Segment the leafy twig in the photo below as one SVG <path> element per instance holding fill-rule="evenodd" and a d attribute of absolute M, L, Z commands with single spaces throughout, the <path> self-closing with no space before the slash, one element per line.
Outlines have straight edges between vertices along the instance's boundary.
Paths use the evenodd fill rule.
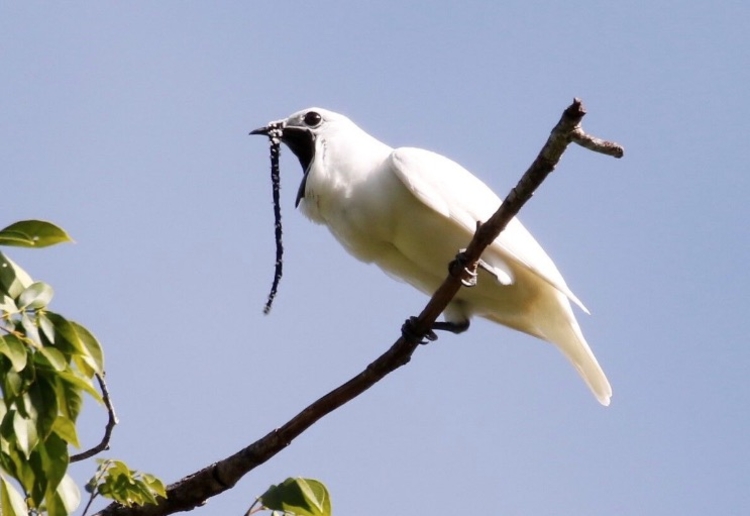
<path fill-rule="evenodd" d="M 98 485 L 106 474 L 106 467 L 100 466 L 97 471 L 94 477 L 91 479 L 87 488 L 90 487 L 90 496 L 84 509 L 81 516 L 86 516 L 89 509 L 94 500 L 99 494 L 97 487 Z"/>

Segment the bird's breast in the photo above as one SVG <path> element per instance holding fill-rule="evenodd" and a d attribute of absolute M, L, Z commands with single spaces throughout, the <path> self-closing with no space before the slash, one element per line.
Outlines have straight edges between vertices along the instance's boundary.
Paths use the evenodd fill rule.
<path fill-rule="evenodd" d="M 374 166 L 367 173 L 350 169 L 324 168 L 312 168 L 306 184 L 305 196 L 300 206 L 304 214 L 314 222 L 325 224 L 336 238 L 349 252 L 362 261 L 377 262 L 382 255 L 390 251 L 399 220 L 407 201 L 411 196 L 400 181 L 393 174 L 383 173 L 382 167 Z"/>

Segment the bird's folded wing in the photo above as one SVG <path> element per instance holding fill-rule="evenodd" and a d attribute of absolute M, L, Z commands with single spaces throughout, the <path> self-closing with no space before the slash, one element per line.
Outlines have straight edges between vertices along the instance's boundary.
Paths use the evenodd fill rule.
<path fill-rule="evenodd" d="M 436 153 L 417 148 L 398 148 L 389 157 L 392 171 L 420 201 L 438 213 L 458 223 L 467 233 L 467 245 L 475 231 L 477 222 L 485 222 L 503 202 L 489 187 L 457 163 Z M 570 290 L 553 262 L 533 237 L 515 217 L 489 249 L 497 253 L 484 253 L 483 258 L 496 271 L 492 271 L 501 283 L 511 282 L 513 277 L 510 267 L 499 258 L 494 259 L 487 254 L 498 255 L 515 260 L 535 273 L 565 295 L 587 313 L 587 309 Z"/>

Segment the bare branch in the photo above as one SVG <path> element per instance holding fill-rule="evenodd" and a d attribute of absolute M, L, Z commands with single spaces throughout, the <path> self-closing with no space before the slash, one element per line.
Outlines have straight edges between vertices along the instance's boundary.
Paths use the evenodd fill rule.
<path fill-rule="evenodd" d="M 576 98 L 572 105 L 567 108 L 537 157 L 516 186 L 512 189 L 499 209 L 486 223 L 480 225 L 465 253 L 468 265 L 462 274 L 449 274 L 420 315 L 413 322 L 413 335 L 400 337 L 390 348 L 356 376 L 308 406 L 285 424 L 235 454 L 186 477 L 167 488 L 168 499 L 161 500 L 159 505 L 125 507 L 113 503 L 98 514 L 109 516 L 155 516 L 190 510 L 206 503 L 207 499 L 233 487 L 240 478 L 284 449 L 295 438 L 320 419 L 367 390 L 388 374 L 409 362 L 418 345 L 421 335 L 426 335 L 436 320 L 461 287 L 461 276 L 468 281 L 471 270 L 476 270 L 477 262 L 484 249 L 495 240 L 508 223 L 531 197 L 534 191 L 553 170 L 570 142 L 584 139 L 577 133 L 585 135 L 579 126 L 585 112 L 580 100 Z M 586 136 L 585 141 L 597 141 L 597 151 L 601 148 L 620 148 L 616 145 Z"/>
<path fill-rule="evenodd" d="M 96 375 L 102 394 L 102 398 L 105 406 L 108 412 L 108 419 L 103 437 L 100 443 L 92 448 L 83 452 L 70 457 L 70 463 L 72 463 L 87 459 L 94 456 L 102 451 L 109 449 L 109 445 L 113 429 L 119 422 L 103 375 Z"/>
<path fill-rule="evenodd" d="M 571 134 L 571 140 L 575 143 L 583 147 L 593 151 L 612 156 L 616 158 L 622 158 L 624 154 L 624 149 L 618 144 L 600 139 L 587 134 L 578 126 Z"/>

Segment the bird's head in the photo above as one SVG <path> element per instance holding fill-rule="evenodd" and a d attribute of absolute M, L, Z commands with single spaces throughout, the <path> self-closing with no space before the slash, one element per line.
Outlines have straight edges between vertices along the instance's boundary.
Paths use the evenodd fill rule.
<path fill-rule="evenodd" d="M 315 156 L 317 145 L 351 122 L 346 116 L 320 108 L 312 107 L 295 113 L 284 119 L 272 122 L 265 126 L 251 131 L 250 135 L 268 135 L 275 128 L 281 130 L 281 141 L 289 147 L 299 160 L 304 172 L 307 172 Z"/>
<path fill-rule="evenodd" d="M 347 127 L 356 127 L 348 118 L 343 115 L 321 108 L 313 107 L 296 112 L 284 119 L 274 121 L 263 127 L 251 131 L 250 135 L 264 135 L 269 136 L 275 130 L 281 130 L 281 141 L 293 152 L 300 162 L 304 174 L 295 205 L 298 205 L 304 194 L 306 179 L 316 155 L 326 140 Z"/>

